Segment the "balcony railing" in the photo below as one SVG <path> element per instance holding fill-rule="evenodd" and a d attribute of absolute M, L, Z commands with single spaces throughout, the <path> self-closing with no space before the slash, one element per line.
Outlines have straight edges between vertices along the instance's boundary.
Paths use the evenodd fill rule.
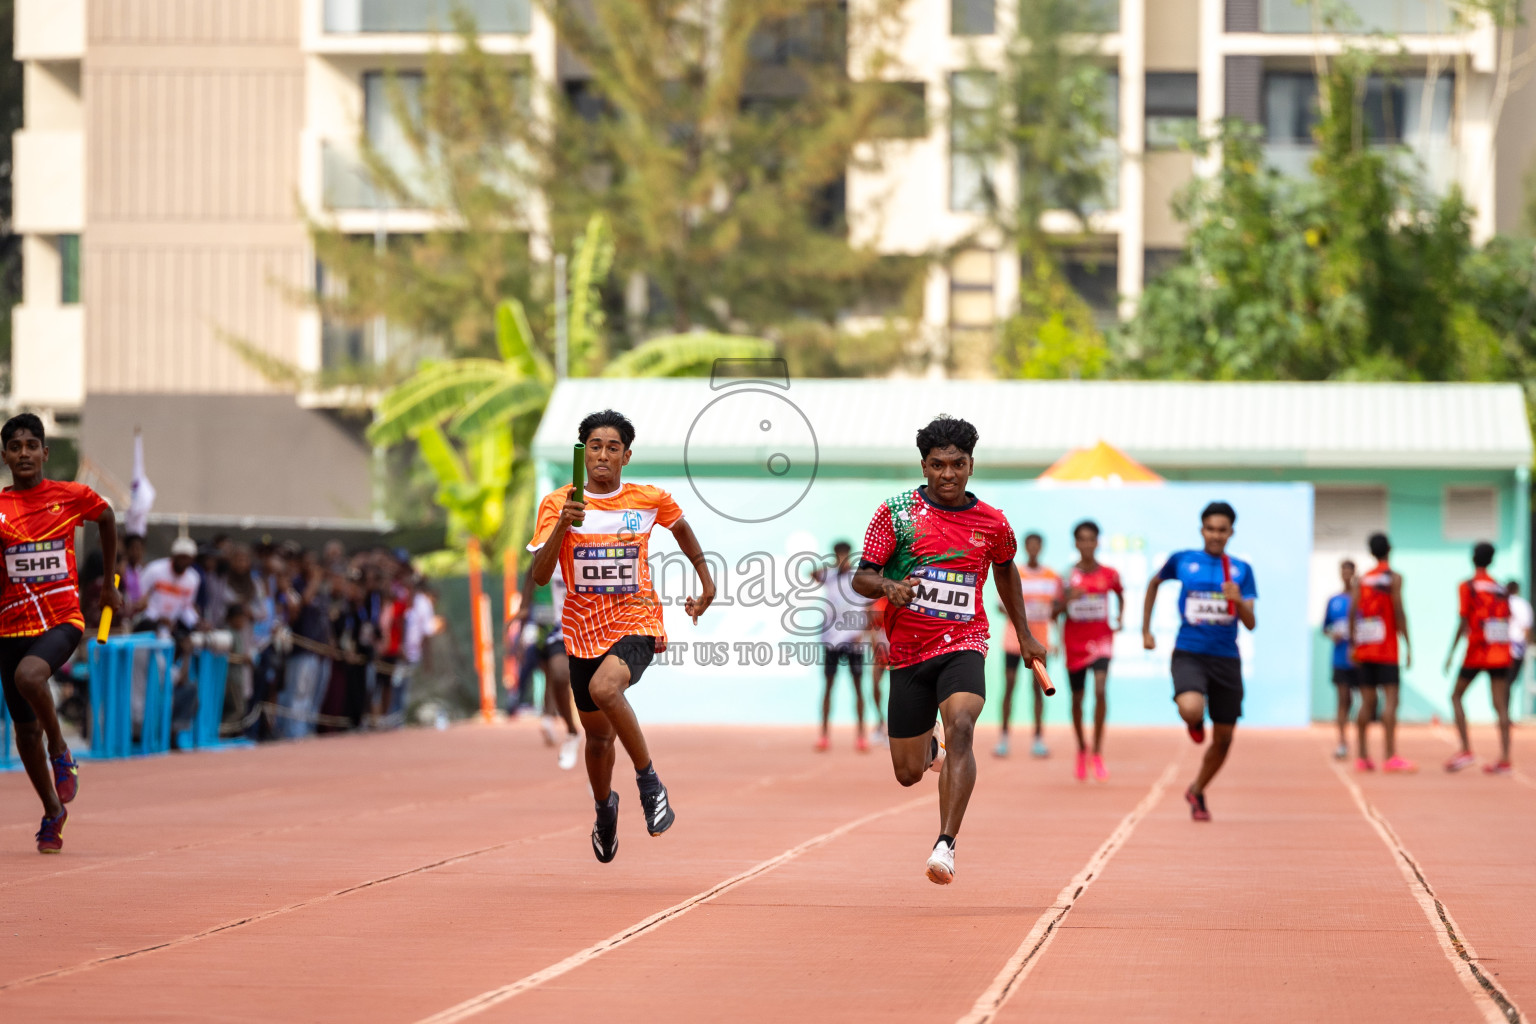
<path fill-rule="evenodd" d="M 327 33 L 342 34 L 371 33 L 419 33 L 452 31 L 452 13 L 455 7 L 462 7 L 472 16 L 479 31 L 492 34 L 528 34 L 531 30 L 532 0 L 324 0 L 324 28 Z"/>
<path fill-rule="evenodd" d="M 344 210 L 421 209 L 425 205 L 419 202 L 404 201 L 377 185 L 369 169 L 356 152 L 330 142 L 321 142 L 323 201 L 327 209 Z M 409 170 L 401 169 L 402 178 L 409 184 L 413 176 Z"/>
<path fill-rule="evenodd" d="M 1444 196 L 1458 179 L 1458 149 L 1445 143 L 1422 148 L 1412 148 L 1400 145 L 1383 148 L 1395 165 L 1419 178 L 1433 195 Z M 1312 177 L 1311 164 L 1318 154 L 1316 145 L 1296 143 L 1266 143 L 1264 147 L 1266 163 L 1288 176 L 1304 179 Z"/>
<path fill-rule="evenodd" d="M 1342 5 L 1329 2 L 1312 3 L 1305 0 L 1262 0 L 1261 28 L 1264 32 L 1301 34 L 1332 31 L 1345 33 L 1434 34 L 1454 31 L 1448 0 L 1346 0 Z M 1338 11 L 1332 25 L 1326 23 L 1324 11 Z"/>

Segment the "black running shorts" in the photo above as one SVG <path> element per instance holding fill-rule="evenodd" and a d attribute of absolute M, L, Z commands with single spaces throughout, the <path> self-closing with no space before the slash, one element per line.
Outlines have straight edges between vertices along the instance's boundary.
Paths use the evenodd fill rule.
<path fill-rule="evenodd" d="M 1501 682 L 1511 678 L 1510 673 L 1510 666 L 1489 668 L 1475 667 L 1470 667 L 1463 665 L 1459 671 L 1459 678 L 1464 681 L 1471 682 L 1480 673 L 1486 672 L 1490 682 Z"/>
<path fill-rule="evenodd" d="M 1359 662 L 1357 666 L 1358 685 L 1362 687 L 1395 686 L 1400 685 L 1400 670 L 1398 664 Z"/>
<path fill-rule="evenodd" d="M 862 679 L 863 661 L 863 649 L 858 643 L 830 645 L 824 643 L 824 672 L 829 683 L 835 676 L 840 661 L 846 661 L 850 673 L 856 681 Z"/>
<path fill-rule="evenodd" d="M 626 635 L 619 640 L 602 655 L 592 658 L 584 658 L 568 655 L 569 670 L 573 695 L 578 709 L 585 712 L 596 712 L 600 710 L 590 695 L 590 684 L 600 664 L 610 655 L 618 658 L 628 666 L 630 671 L 629 687 L 637 684 L 645 670 L 652 661 L 655 651 L 655 638 L 648 635 Z"/>
<path fill-rule="evenodd" d="M 933 730 L 940 704 L 955 693 L 968 692 L 985 698 L 984 657 L 976 651 L 959 651 L 941 655 L 912 665 L 891 669 L 888 699 L 888 736 L 894 739 L 918 737 Z"/>
<path fill-rule="evenodd" d="M 1358 668 L 1354 667 L 1347 668 L 1333 668 L 1332 673 L 1332 681 L 1335 686 L 1352 688 L 1360 686 Z"/>
<path fill-rule="evenodd" d="M 15 675 L 23 659 L 29 656 L 41 658 L 48 664 L 51 674 L 57 672 L 77 650 L 83 632 L 74 625 L 62 624 L 36 636 L 0 638 L 0 682 L 3 686 L 4 700 L 12 720 L 18 723 L 29 723 L 36 720 L 35 712 L 16 686 Z"/>
<path fill-rule="evenodd" d="M 1206 696 L 1207 714 L 1214 724 L 1235 724 L 1242 714 L 1243 685 L 1240 659 L 1175 650 L 1171 662 L 1175 696 L 1187 692 L 1197 692 Z"/>
<path fill-rule="evenodd" d="M 1005 670 L 1016 672 L 1020 665 L 1022 660 L 1021 654 L 1010 652 L 1005 652 L 1004 657 Z"/>
<path fill-rule="evenodd" d="M 1069 670 L 1068 676 L 1069 688 L 1074 692 L 1085 692 L 1087 675 L 1090 670 L 1101 670 L 1107 673 L 1110 665 L 1110 658 L 1102 658 L 1077 670 Z"/>

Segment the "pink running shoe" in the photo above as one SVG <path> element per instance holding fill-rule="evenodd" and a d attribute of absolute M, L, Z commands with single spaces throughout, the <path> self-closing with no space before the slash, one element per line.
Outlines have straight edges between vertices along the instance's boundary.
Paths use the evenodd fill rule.
<path fill-rule="evenodd" d="M 1091 765 L 1095 781 L 1104 782 L 1108 780 L 1109 774 L 1105 766 L 1101 755 L 1094 753 L 1091 757 Z"/>
<path fill-rule="evenodd" d="M 1191 817 L 1193 821 L 1211 821 L 1211 816 L 1206 806 L 1203 793 L 1197 794 L 1187 790 L 1185 795 L 1187 803 L 1191 806 Z"/>
<path fill-rule="evenodd" d="M 830 748 L 830 740 L 827 735 L 823 735 L 818 738 L 814 749 L 819 752 L 827 752 Z"/>
<path fill-rule="evenodd" d="M 862 753 L 867 753 L 870 748 L 870 744 L 868 740 L 865 736 L 861 735 L 856 738 L 855 747 L 856 751 Z"/>
<path fill-rule="evenodd" d="M 1483 771 L 1487 774 L 1491 775 L 1504 776 L 1512 775 L 1513 770 L 1511 762 L 1507 761 L 1502 761 L 1492 764 L 1484 764 Z"/>
<path fill-rule="evenodd" d="M 1355 770 L 1362 773 L 1376 771 L 1376 764 L 1369 758 L 1362 757 L 1357 759 L 1355 763 Z"/>
<path fill-rule="evenodd" d="M 1087 762 L 1088 756 L 1085 751 L 1079 750 L 1076 755 L 1074 771 L 1074 777 L 1079 781 L 1085 781 L 1087 777 Z"/>
<path fill-rule="evenodd" d="M 1412 773 L 1417 772 L 1418 768 L 1417 764 L 1404 758 L 1400 755 L 1394 755 L 1381 766 L 1383 771 L 1389 773 Z"/>
<path fill-rule="evenodd" d="M 1476 757 L 1469 751 L 1461 751 L 1446 762 L 1444 767 L 1447 772 L 1458 772 L 1476 764 Z"/>

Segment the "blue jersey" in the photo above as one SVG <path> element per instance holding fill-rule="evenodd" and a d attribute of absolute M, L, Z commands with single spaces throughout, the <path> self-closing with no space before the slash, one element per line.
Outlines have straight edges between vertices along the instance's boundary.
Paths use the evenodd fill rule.
<path fill-rule="evenodd" d="M 1237 642 L 1238 621 L 1222 591 L 1224 581 L 1223 560 L 1200 549 L 1177 552 L 1171 555 L 1158 574 L 1160 580 L 1177 580 L 1181 586 L 1179 605 L 1181 624 L 1175 644 L 1176 650 L 1205 655 L 1235 658 L 1239 657 Z M 1253 571 L 1249 564 L 1237 558 L 1229 558 L 1231 581 L 1237 583 L 1243 599 L 1254 599 L 1257 595 Z"/>
<path fill-rule="evenodd" d="M 1329 600 L 1325 613 L 1324 626 L 1325 633 L 1334 639 L 1332 665 L 1333 669 L 1348 669 L 1353 667 L 1349 657 L 1348 621 L 1350 608 L 1350 599 L 1348 593 L 1340 593 Z"/>

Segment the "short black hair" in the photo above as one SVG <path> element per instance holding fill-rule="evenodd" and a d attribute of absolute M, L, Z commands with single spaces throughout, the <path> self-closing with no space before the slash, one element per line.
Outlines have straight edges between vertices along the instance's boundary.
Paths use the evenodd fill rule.
<path fill-rule="evenodd" d="M 1072 533 L 1075 540 L 1079 532 L 1085 529 L 1091 530 L 1094 536 L 1098 537 L 1101 531 L 1097 523 L 1091 519 L 1087 519 L 1080 522 L 1074 526 Z"/>
<path fill-rule="evenodd" d="M 1373 557 L 1384 560 L 1391 552 L 1391 544 L 1386 534 L 1378 532 L 1371 535 L 1368 539 L 1368 548 Z"/>
<path fill-rule="evenodd" d="M 832 546 L 834 552 L 845 551 L 851 551 L 851 544 L 845 540 L 838 540 Z"/>
<path fill-rule="evenodd" d="M 1040 533 L 1031 531 L 1025 534 L 1022 538 L 1022 543 L 1026 544 L 1032 539 L 1040 542 L 1043 547 L 1044 538 Z"/>
<path fill-rule="evenodd" d="M 916 445 L 923 459 L 927 458 L 933 449 L 953 446 L 968 456 L 972 455 L 979 435 L 975 427 L 966 420 L 942 414 L 919 430 L 916 436 Z"/>
<path fill-rule="evenodd" d="M 8 419 L 0 430 L 0 445 L 7 445 L 17 433 L 23 430 L 29 431 L 42 443 L 46 444 L 46 438 L 43 424 L 40 418 L 32 413 L 20 413 Z"/>
<path fill-rule="evenodd" d="M 1506 590 L 1512 594 L 1518 594 L 1520 590 L 1520 584 L 1518 580 L 1514 579 L 1509 579 L 1506 584 Z"/>
<path fill-rule="evenodd" d="M 1204 508 L 1201 514 L 1201 522 L 1214 515 L 1220 515 L 1228 518 L 1230 524 L 1235 525 L 1237 515 L 1233 507 L 1225 501 L 1213 501 Z"/>
<path fill-rule="evenodd" d="M 1478 543 L 1473 547 L 1472 560 L 1474 567 L 1486 569 L 1493 561 L 1495 554 L 1494 546 L 1487 541 Z"/>
<path fill-rule="evenodd" d="M 1354 560 L 1349 558 L 1346 558 L 1340 561 L 1340 567 L 1347 566 L 1351 568 L 1356 568 L 1356 564 Z"/>
<path fill-rule="evenodd" d="M 587 415 L 581 422 L 578 428 L 578 440 L 584 445 L 595 430 L 604 427 L 610 427 L 617 431 L 626 450 L 630 449 L 636 434 L 634 426 L 629 419 L 611 408 Z"/>

